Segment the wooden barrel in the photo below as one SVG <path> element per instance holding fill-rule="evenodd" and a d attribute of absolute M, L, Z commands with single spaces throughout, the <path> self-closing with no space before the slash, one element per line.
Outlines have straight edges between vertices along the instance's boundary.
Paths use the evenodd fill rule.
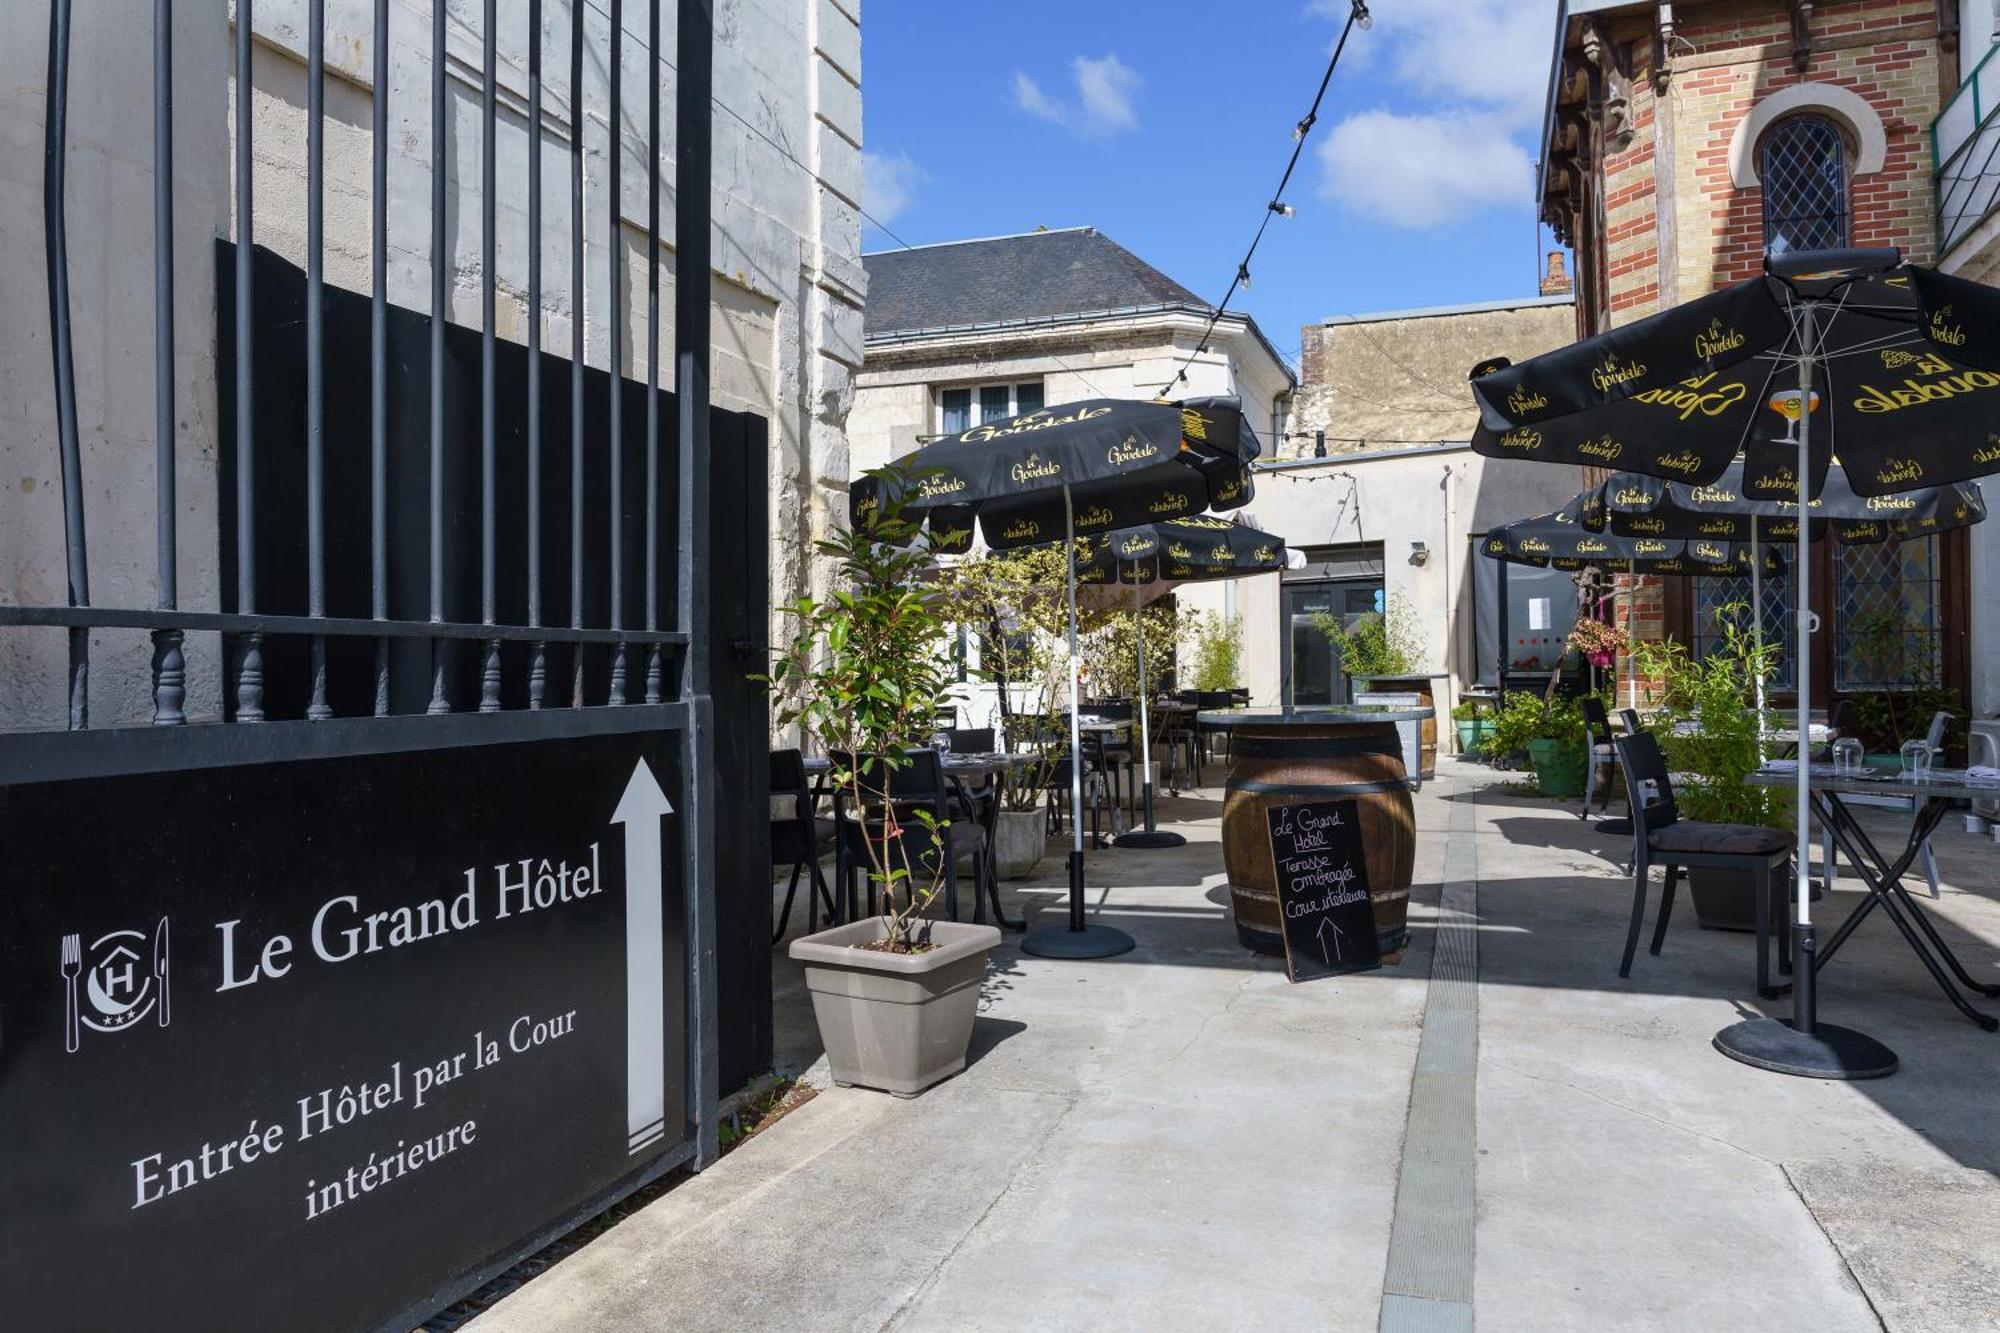
<path fill-rule="evenodd" d="M 1415 834 L 1413 802 L 1398 732 L 1393 722 L 1256 726 L 1248 723 L 1233 729 L 1222 826 L 1224 857 L 1239 940 L 1257 952 L 1281 955 L 1284 951 L 1266 811 L 1271 807 L 1342 798 L 1355 799 L 1379 947 L 1384 956 L 1401 950 L 1406 942 L 1408 897 L 1414 866 Z"/>

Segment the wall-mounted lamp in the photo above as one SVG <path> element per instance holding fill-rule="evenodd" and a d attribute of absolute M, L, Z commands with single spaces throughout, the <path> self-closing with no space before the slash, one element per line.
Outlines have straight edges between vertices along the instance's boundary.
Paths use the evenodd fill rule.
<path fill-rule="evenodd" d="M 1412 540 L 1409 560 L 1412 565 L 1421 566 L 1426 564 L 1430 556 L 1430 552 L 1426 542 L 1422 540 Z"/>

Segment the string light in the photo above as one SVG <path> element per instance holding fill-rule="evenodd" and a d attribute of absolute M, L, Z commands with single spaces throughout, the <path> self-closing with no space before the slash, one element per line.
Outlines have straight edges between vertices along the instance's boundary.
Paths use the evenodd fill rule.
<path fill-rule="evenodd" d="M 1277 187 L 1272 193 L 1259 225 L 1227 291 L 1213 307 L 1200 340 L 1181 362 L 1179 370 L 1158 390 L 1162 397 L 1177 384 L 1187 382 L 1186 370 L 1207 350 L 1217 325 L 1239 287 L 1248 288 L 1250 281 L 1250 264 L 1272 218 L 1293 216 L 1293 208 L 1284 202 L 1285 192 L 1300 160 L 1306 139 L 1316 123 L 1326 93 L 1351 33 L 1356 26 L 1366 29 L 1372 26 L 1372 19 L 1363 0 L 1351 0 L 1349 16 L 1341 31 L 1307 114 L 1296 123 L 1293 134 L 1293 148 Z"/>

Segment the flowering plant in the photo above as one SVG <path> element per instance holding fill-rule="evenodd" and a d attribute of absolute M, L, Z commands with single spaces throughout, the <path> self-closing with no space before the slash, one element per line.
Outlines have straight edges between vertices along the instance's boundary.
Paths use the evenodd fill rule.
<path fill-rule="evenodd" d="M 1593 666 L 1604 667 L 1612 665 L 1618 654 L 1627 650 L 1630 645 L 1629 636 L 1619 627 L 1592 619 L 1582 618 L 1574 623 L 1567 640 L 1567 647 L 1581 653 Z"/>

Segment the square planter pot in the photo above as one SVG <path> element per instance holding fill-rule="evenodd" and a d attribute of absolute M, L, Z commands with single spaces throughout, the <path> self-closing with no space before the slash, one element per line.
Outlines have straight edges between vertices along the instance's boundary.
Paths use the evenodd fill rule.
<path fill-rule="evenodd" d="M 1751 932 L 1756 929 L 1756 900 L 1754 875 L 1747 871 L 1693 867 L 1684 872 L 1698 924 L 1704 929 Z M 1794 872 L 1791 864 L 1787 863 L 1772 873 L 1770 897 L 1770 925 L 1774 932 L 1788 929 L 1790 913 L 1789 890 Z"/>
<path fill-rule="evenodd" d="M 882 919 L 873 917 L 794 940 L 789 956 L 801 962 L 834 1082 L 842 1086 L 860 1085 L 908 1098 L 964 1068 L 988 952 L 1001 941 L 995 926 L 947 922 L 931 923 L 931 939 L 938 947 L 921 954 L 892 954 L 853 947 L 886 937 Z"/>
<path fill-rule="evenodd" d="M 996 812 L 994 852 L 997 878 L 1010 881 L 1022 879 L 1030 875 L 1045 856 L 1048 838 L 1046 813 L 1038 808 L 1026 811 L 1000 810 Z"/>

